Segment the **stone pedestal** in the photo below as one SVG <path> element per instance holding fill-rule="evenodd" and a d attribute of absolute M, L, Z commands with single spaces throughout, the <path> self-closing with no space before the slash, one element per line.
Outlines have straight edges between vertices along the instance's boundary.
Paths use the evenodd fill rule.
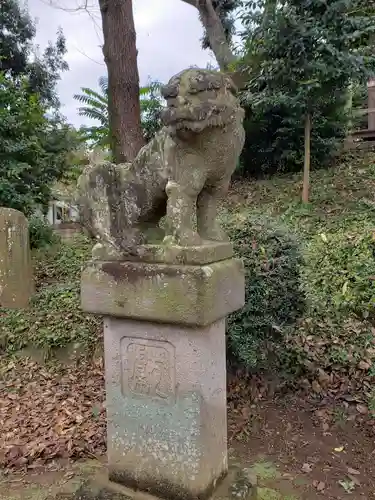
<path fill-rule="evenodd" d="M 34 291 L 29 239 L 28 224 L 27 220 L 23 213 L 13 209 L 0 207 L 0 307 L 16 309 L 17 308 L 28 308 L 30 299 Z"/>
<path fill-rule="evenodd" d="M 194 499 L 208 497 L 217 482 L 227 471 L 225 316 L 244 304 L 244 278 L 242 262 L 231 258 L 216 262 L 197 264 L 196 254 L 193 265 L 186 261 L 180 265 L 147 262 L 92 261 L 82 274 L 82 302 L 83 310 L 104 315 L 106 383 L 108 430 L 108 457 L 110 478 L 114 481 L 168 498 Z"/>

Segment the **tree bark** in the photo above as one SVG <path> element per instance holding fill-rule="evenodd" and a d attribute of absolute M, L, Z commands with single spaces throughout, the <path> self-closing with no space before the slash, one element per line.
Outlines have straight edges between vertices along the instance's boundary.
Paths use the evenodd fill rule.
<path fill-rule="evenodd" d="M 223 26 L 219 17 L 212 4 L 212 0 L 181 0 L 197 8 L 198 10 L 201 21 L 206 31 L 210 44 L 220 68 L 223 71 L 227 71 L 232 64 L 236 62 L 237 58 L 232 51 L 228 42 Z"/>
<path fill-rule="evenodd" d="M 303 203 L 308 203 L 309 199 L 309 192 L 310 170 L 310 153 L 311 131 L 311 115 L 307 112 L 305 120 L 305 132 L 304 155 L 304 167 L 303 182 L 303 186 L 302 199 Z"/>
<path fill-rule="evenodd" d="M 103 53 L 108 72 L 108 97 L 109 123 L 112 152 L 116 163 L 132 161 L 144 144 L 144 140 L 141 127 L 139 89 L 139 76 L 137 62 L 136 35 L 133 15 L 132 0 L 99 0 L 99 4 L 101 13 L 104 39 Z"/>

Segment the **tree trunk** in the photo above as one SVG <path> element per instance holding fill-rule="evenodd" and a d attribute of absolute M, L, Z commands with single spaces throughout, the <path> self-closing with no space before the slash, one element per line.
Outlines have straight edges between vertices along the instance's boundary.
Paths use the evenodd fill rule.
<path fill-rule="evenodd" d="M 111 137 L 111 147 L 115 163 L 132 161 L 144 144 L 144 140 L 141 127 L 139 89 L 139 77 L 137 63 L 136 34 L 135 30 L 132 5 L 132 0 L 99 0 L 102 21 L 104 40 L 103 53 L 108 72 L 108 97 L 109 125 Z"/>
<path fill-rule="evenodd" d="M 210 44 L 220 68 L 222 71 L 226 71 L 237 59 L 230 47 L 223 26 L 219 17 L 212 4 L 212 0 L 182 0 L 182 1 L 196 7 L 198 10 L 201 21 L 206 31 Z"/>
<path fill-rule="evenodd" d="M 263 17 L 262 23 L 263 29 L 267 29 L 269 24 L 275 17 L 277 4 L 277 0 L 266 0 L 264 8 Z"/>
<path fill-rule="evenodd" d="M 302 199 L 303 203 L 308 203 L 309 199 L 309 191 L 310 169 L 310 153 L 311 131 L 311 115 L 307 112 L 305 120 L 305 125 L 304 148 L 304 167 L 303 182 L 303 186 Z"/>

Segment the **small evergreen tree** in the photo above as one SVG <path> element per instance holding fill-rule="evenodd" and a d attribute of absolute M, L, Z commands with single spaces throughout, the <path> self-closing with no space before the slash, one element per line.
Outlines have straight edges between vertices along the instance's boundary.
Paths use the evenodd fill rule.
<path fill-rule="evenodd" d="M 258 8 L 254 10 L 254 1 L 247 1 L 242 16 L 242 21 L 245 28 L 243 35 L 246 52 L 244 60 L 247 65 L 246 70 L 249 75 L 247 90 L 244 94 L 245 100 L 252 108 L 285 108 L 291 111 L 297 116 L 304 117 L 304 130 L 305 140 L 303 201 L 308 202 L 310 159 L 310 148 L 311 128 L 314 124 L 315 112 L 321 105 L 340 100 L 347 90 L 350 83 L 362 81 L 375 72 L 375 58 L 372 48 L 369 44 L 369 34 L 375 32 L 375 24 L 372 17 L 366 12 L 358 13 L 361 8 L 362 0 L 283 0 L 275 4 L 272 15 L 268 15 L 264 22 L 264 0 L 256 3 Z"/>

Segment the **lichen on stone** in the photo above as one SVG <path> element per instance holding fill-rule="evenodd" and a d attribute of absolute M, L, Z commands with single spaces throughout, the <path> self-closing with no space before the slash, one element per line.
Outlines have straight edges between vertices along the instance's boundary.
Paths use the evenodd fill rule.
<path fill-rule="evenodd" d="M 125 164 L 102 163 L 86 167 L 78 182 L 79 200 L 82 223 L 101 244 L 112 249 L 108 252 L 113 256 L 139 255 L 139 248 L 150 241 L 185 247 L 201 245 L 209 241 L 223 241 L 227 239 L 216 219 L 218 198 L 225 194 L 244 143 L 243 112 L 235 95 L 235 88 L 229 76 L 215 71 L 189 68 L 174 76 L 162 90 L 168 106 L 161 115 L 165 127 L 146 145 L 142 148 L 133 162 Z M 159 222 L 165 216 L 165 229 L 160 229 Z"/>

